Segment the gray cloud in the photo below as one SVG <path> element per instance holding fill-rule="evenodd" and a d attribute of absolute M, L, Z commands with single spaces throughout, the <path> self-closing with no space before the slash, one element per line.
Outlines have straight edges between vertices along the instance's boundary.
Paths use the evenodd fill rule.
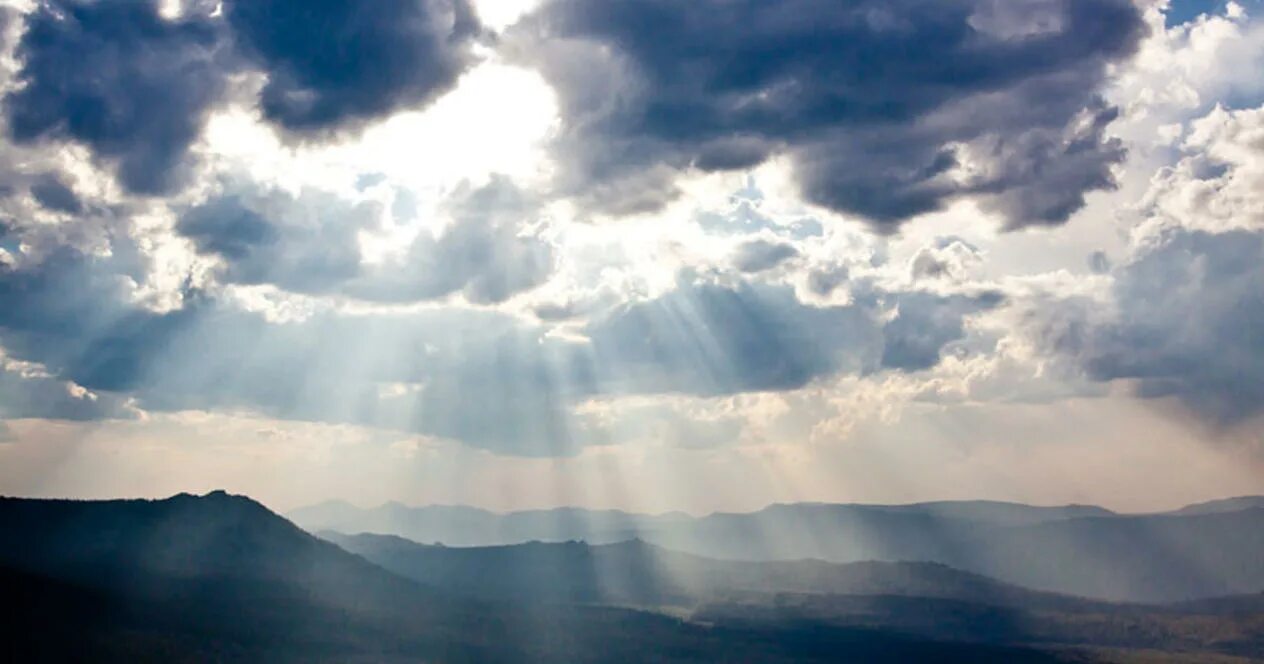
<path fill-rule="evenodd" d="M 13 359 L 40 364 L 58 388 L 68 380 L 111 399 L 134 398 L 139 408 L 150 410 L 247 409 L 283 419 L 355 423 L 457 438 L 470 444 L 512 454 L 561 454 L 575 446 L 564 424 L 575 389 L 591 391 L 591 382 L 571 370 L 579 364 L 569 344 L 544 339 L 542 329 L 521 325 L 516 319 L 499 313 L 446 308 L 403 314 L 341 315 L 326 311 L 303 321 L 273 322 L 196 290 L 185 291 L 182 307 L 159 313 L 135 303 L 128 280 L 115 275 L 112 260 L 65 250 L 44 260 L 0 272 L 0 343 Z M 39 385 L 22 384 L 30 398 L 10 401 L 5 417 L 74 415 L 50 410 Z"/>
<path fill-rule="evenodd" d="M 454 223 L 437 235 L 424 230 L 413 243 L 401 262 L 388 262 L 347 287 L 347 292 L 364 299 L 379 301 L 406 301 L 437 298 L 459 291 L 472 303 L 497 303 L 544 283 L 553 272 L 553 247 L 529 229 L 539 219 L 539 201 L 504 177 L 496 177 L 482 187 L 463 187 L 452 194 L 445 206 Z"/>
<path fill-rule="evenodd" d="M 881 358 L 881 367 L 909 372 L 930 369 L 938 364 L 945 346 L 965 337 L 964 320 L 967 315 L 994 308 L 1002 303 L 1005 298 L 998 292 L 988 291 L 975 296 L 939 296 L 926 293 L 909 293 L 900 295 L 896 308 L 897 313 L 883 328 L 884 345 Z"/>
<path fill-rule="evenodd" d="M 625 306 L 590 324 L 587 330 L 605 389 L 616 392 L 676 392 L 711 395 L 750 391 L 785 390 L 801 387 L 817 377 L 845 370 L 859 371 L 871 368 L 868 359 L 880 353 L 882 339 L 868 312 L 859 307 L 814 307 L 799 303 L 790 287 L 750 284 L 733 287 L 685 282 L 658 298 Z"/>
<path fill-rule="evenodd" d="M 793 245 L 781 242 L 772 242 L 761 239 L 756 239 L 740 244 L 733 253 L 732 260 L 734 266 L 738 271 L 746 273 L 755 273 L 771 269 L 790 259 L 797 257 L 800 253 Z"/>
<path fill-rule="evenodd" d="M 159 16 L 156 0 L 120 2 L 80 2 L 72 0 L 46 0 L 26 18 L 27 26 L 16 51 L 22 65 L 16 77 L 21 85 L 4 97 L 5 111 L 10 137 L 20 144 L 46 140 L 69 140 L 89 146 L 95 155 L 116 166 L 120 182 L 131 191 L 148 194 L 164 193 L 179 185 L 186 173 L 189 147 L 200 133 L 209 109 L 224 91 L 224 72 L 217 60 L 221 43 L 220 31 L 204 16 L 196 12 L 184 20 L 170 21 Z"/>
<path fill-rule="evenodd" d="M 1264 413 L 1264 340 L 1264 250 L 1264 234 L 1247 231 L 1211 232 L 1182 230 L 1174 232 L 1118 269 L 1113 295 L 1118 311 L 1114 316 L 1098 320 L 1074 310 L 1064 312 L 1077 321 L 1072 326 L 1064 323 L 1050 340 L 1058 349 L 1075 354 L 1091 378 L 1102 381 L 1132 379 L 1141 397 L 1175 397 L 1209 421 L 1228 426 Z"/>
<path fill-rule="evenodd" d="M 526 230 L 537 220 L 539 202 L 504 178 L 498 177 L 481 187 L 464 186 L 451 194 L 444 207 L 452 223 L 439 234 L 424 228 L 401 258 L 374 265 L 362 264 L 358 233 L 376 228 L 381 211 L 375 204 L 347 202 L 330 193 L 307 189 L 296 196 L 281 191 L 263 190 L 251 185 L 235 186 L 182 214 L 176 230 L 193 241 L 200 253 L 219 257 L 225 265 L 220 278 L 228 283 L 269 284 L 300 294 L 338 294 L 373 302 L 411 302 L 441 298 L 460 291 L 471 302 L 496 303 L 543 283 L 553 270 L 551 245 Z"/>
<path fill-rule="evenodd" d="M 366 3 L 353 0 L 229 0 L 224 3 L 225 14 L 243 52 L 266 72 L 269 78 L 262 92 L 261 107 L 266 118 L 286 129 L 303 132 L 326 130 L 381 117 L 401 108 L 425 105 L 453 86 L 460 74 L 475 61 L 470 47 L 481 29 L 468 0 L 384 0 Z"/>
<path fill-rule="evenodd" d="M 845 264 L 830 264 L 811 268 L 807 275 L 807 287 L 813 293 L 819 296 L 828 296 L 849 280 L 850 271 Z"/>
<path fill-rule="evenodd" d="M 1091 270 L 1114 277 L 1108 305 L 1075 299 L 1062 299 L 1035 316 L 1038 336 L 1046 346 L 1077 361 L 1088 378 L 1098 381 L 1128 380 L 1142 398 L 1171 397 L 1216 427 L 1232 427 L 1264 414 L 1264 305 L 1264 188 L 1264 145 L 1257 139 L 1264 120 L 1264 109 L 1229 111 L 1218 107 L 1192 123 L 1187 139 L 1177 147 L 1186 153 L 1174 164 L 1157 171 L 1139 207 L 1144 217 L 1133 231 L 1133 251 L 1115 267 L 1099 252 L 1090 257 Z"/>
<path fill-rule="evenodd" d="M 964 336 L 963 317 L 1001 305 L 1001 295 L 989 291 L 975 296 L 942 296 L 925 293 L 859 293 L 852 305 L 815 307 L 798 301 L 791 287 L 746 282 L 733 287 L 685 281 L 659 298 L 624 306 L 590 324 L 587 329 L 603 389 L 615 392 L 650 393 L 675 392 L 704 395 L 797 389 L 817 378 L 842 373 L 869 373 L 885 369 L 916 371 L 936 365 L 943 346 Z M 894 310 L 895 317 L 884 323 L 883 313 Z"/>
<path fill-rule="evenodd" d="M 972 244 L 958 237 L 949 236 L 938 238 L 931 244 L 920 249 L 910 261 L 910 274 L 913 279 L 961 279 L 975 265 L 980 262 L 980 250 Z"/>
<path fill-rule="evenodd" d="M 40 418 L 80 421 L 90 421 L 104 419 L 132 418 L 136 414 L 128 408 L 124 398 L 113 394 L 95 394 L 80 390 L 64 381 L 34 372 L 26 372 L 0 367 L 0 418 Z M 0 419 L 0 442 L 6 442 L 6 435 L 10 434 L 4 422 Z"/>
<path fill-rule="evenodd" d="M 185 183 L 190 173 L 189 147 L 201 136 L 209 111 L 226 97 L 229 77 L 251 66 L 267 74 L 259 102 L 265 118 L 283 129 L 308 135 L 325 134 L 378 119 L 401 109 L 423 107 L 454 86 L 459 75 L 475 62 L 471 46 L 483 31 L 467 0 L 390 0 L 385 2 L 257 0 L 224 2 L 222 15 L 215 12 L 216 3 L 201 1 L 186 3 L 178 20 L 160 16 L 158 0 L 95 2 L 80 0 L 43 0 L 28 15 L 15 53 L 20 63 L 15 87 L 3 100 L 9 136 L 22 145 L 46 140 L 75 142 L 90 148 L 96 157 L 114 167 L 119 180 L 129 192 L 151 195 L 170 193 Z"/>
<path fill-rule="evenodd" d="M 83 211 L 83 204 L 73 190 L 62 181 L 56 174 L 46 173 L 36 178 L 30 188 L 31 194 L 38 203 L 46 209 L 73 214 L 77 214 Z"/>
<path fill-rule="evenodd" d="M 248 186 L 234 189 L 186 212 L 177 223 L 177 231 L 190 239 L 201 253 L 220 256 L 225 266 L 221 279 L 230 283 L 253 284 L 270 283 L 287 290 L 302 293 L 328 293 L 361 273 L 358 232 L 375 226 L 377 210 L 371 205 L 352 205 L 331 194 L 307 189 L 295 197 L 280 191 L 262 191 Z"/>
<path fill-rule="evenodd" d="M 1102 251 L 1098 250 L 1091 253 L 1087 260 L 1087 264 L 1091 272 L 1095 274 L 1106 274 L 1110 272 L 1112 264 L 1108 256 Z"/>
<path fill-rule="evenodd" d="M 832 3 L 815 0 L 769 3 L 751 0 L 678 3 L 655 0 L 550 0 L 512 30 L 507 43 L 515 58 L 538 65 L 558 90 L 564 124 L 555 147 L 563 162 L 561 189 L 597 206 L 617 211 L 652 208 L 674 195 L 669 175 L 692 167 L 704 171 L 747 168 L 779 152 L 791 155 L 801 189 L 810 200 L 839 211 L 859 214 L 883 229 L 962 195 L 979 194 L 1013 226 L 1060 222 L 1081 205 L 1084 191 L 1110 186 L 1110 167 L 1122 158 L 1121 147 L 1102 132 L 1115 113 L 1095 98 L 1107 63 L 1131 54 L 1145 30 L 1137 8 L 1124 0 L 1024 0 L 1021 11 L 991 0 Z M 969 176 L 954 176 L 964 163 Z"/>

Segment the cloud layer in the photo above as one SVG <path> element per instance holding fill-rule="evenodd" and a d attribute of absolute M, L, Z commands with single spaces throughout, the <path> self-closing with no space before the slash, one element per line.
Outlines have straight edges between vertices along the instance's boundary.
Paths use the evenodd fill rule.
<path fill-rule="evenodd" d="M 467 0 L 185 2 L 48 0 L 9 18 L 0 154 L 0 417 L 85 421 L 193 411 L 359 426 L 452 440 L 495 455 L 573 457 L 590 447 L 659 438 L 674 448 L 714 450 L 731 443 L 760 444 L 753 431 L 814 442 L 844 435 L 856 420 L 895 410 L 1097 399 L 1121 383 L 1141 397 L 1175 400 L 1197 419 L 1231 429 L 1263 414 L 1264 247 L 1264 109 L 1217 107 L 1200 97 L 1180 116 L 1153 93 L 1153 49 L 1195 41 L 1193 27 L 1146 36 L 1164 17 L 1125 0 L 677 1 L 657 0 L 543 0 L 518 23 L 493 35 Z M 499 161 L 432 177 L 433 164 L 464 164 L 457 145 L 439 152 L 418 138 L 451 99 L 470 92 L 467 75 L 522 66 L 541 74 L 529 81 L 558 104 L 537 164 L 499 176 Z M 1232 24 L 1244 40 L 1255 29 L 1241 16 L 1202 20 L 1201 31 Z M 510 125 L 517 100 L 489 95 L 460 103 L 499 105 Z"/>

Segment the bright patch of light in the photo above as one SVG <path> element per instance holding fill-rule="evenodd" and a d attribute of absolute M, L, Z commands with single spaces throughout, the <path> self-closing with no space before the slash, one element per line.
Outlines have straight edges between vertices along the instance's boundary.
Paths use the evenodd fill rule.
<path fill-rule="evenodd" d="M 538 4 L 538 0 L 476 0 L 474 4 L 480 19 L 485 25 L 494 30 L 502 30 L 517 21 L 521 16 L 534 8 Z"/>
<path fill-rule="evenodd" d="M 535 72 L 490 62 L 476 68 L 461 78 L 457 88 L 423 111 L 399 113 L 340 143 L 287 145 L 251 111 L 236 109 L 215 115 L 209 123 L 205 144 L 208 152 L 256 180 L 277 183 L 293 190 L 305 185 L 337 190 L 349 188 L 361 174 L 381 174 L 390 182 L 421 193 L 442 191 L 466 180 L 482 180 L 493 174 L 503 174 L 519 180 L 537 180 L 548 163 L 543 144 L 556 119 L 556 103 L 551 90 Z"/>

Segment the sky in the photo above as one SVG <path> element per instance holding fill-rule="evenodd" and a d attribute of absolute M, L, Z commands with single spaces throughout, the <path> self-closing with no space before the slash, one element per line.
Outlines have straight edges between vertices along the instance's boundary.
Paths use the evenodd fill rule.
<path fill-rule="evenodd" d="M 691 0 L 0 0 L 0 495 L 87 497 L 150 496 L 224 488 L 283 510 L 321 501 L 469 504 L 500 510 L 572 505 L 645 511 L 742 511 L 786 501 L 884 502 L 979 498 L 1155 511 L 1205 499 L 1264 492 L 1264 76 L 1264 5 L 1254 0 Z"/>

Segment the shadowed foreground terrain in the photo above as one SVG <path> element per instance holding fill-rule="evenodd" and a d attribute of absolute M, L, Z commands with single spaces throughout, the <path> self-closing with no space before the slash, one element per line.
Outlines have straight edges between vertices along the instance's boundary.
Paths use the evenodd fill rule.
<path fill-rule="evenodd" d="M 634 541 L 604 547 L 575 543 L 464 549 L 421 545 L 394 537 L 326 535 L 336 543 L 316 538 L 247 498 L 217 492 L 200 497 L 184 494 L 160 501 L 63 501 L 0 499 L 0 581 L 12 612 L 3 629 L 0 660 L 20 662 L 63 661 L 937 661 L 984 662 L 1135 661 L 1237 661 L 1264 652 L 1264 598 L 1236 597 L 1165 606 L 1117 605 L 1028 590 L 935 563 L 744 563 L 715 561 Z"/>

